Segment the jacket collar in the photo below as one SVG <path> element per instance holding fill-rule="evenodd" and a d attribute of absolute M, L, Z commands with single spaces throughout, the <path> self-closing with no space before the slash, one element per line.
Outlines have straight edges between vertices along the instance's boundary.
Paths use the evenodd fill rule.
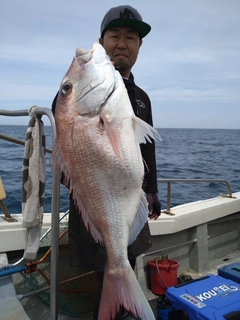
<path fill-rule="evenodd" d="M 129 79 L 123 78 L 124 83 L 127 89 L 130 90 L 134 90 L 136 85 L 135 86 L 134 77 L 132 73 L 130 73 L 130 75 Z"/>

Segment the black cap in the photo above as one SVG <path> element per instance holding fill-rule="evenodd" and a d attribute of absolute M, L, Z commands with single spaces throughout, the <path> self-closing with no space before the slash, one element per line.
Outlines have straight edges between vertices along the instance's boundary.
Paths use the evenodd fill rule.
<path fill-rule="evenodd" d="M 108 29 L 119 26 L 124 26 L 131 27 L 138 31 L 139 34 L 141 39 L 147 35 L 150 31 L 151 30 L 151 26 L 146 23 L 142 21 L 142 18 L 138 11 L 132 7 L 128 5 L 121 5 L 123 6 L 114 7 L 109 10 L 104 17 L 102 21 L 101 26 L 100 33 L 101 31 L 101 37 L 103 37 L 105 31 Z"/>

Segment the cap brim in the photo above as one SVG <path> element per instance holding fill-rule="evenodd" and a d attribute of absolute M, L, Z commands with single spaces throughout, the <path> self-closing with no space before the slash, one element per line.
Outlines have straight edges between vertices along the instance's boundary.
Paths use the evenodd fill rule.
<path fill-rule="evenodd" d="M 130 27 L 136 30 L 137 30 L 140 35 L 140 38 L 142 38 L 146 36 L 150 31 L 151 30 L 151 26 L 146 23 L 145 22 L 134 19 L 120 18 L 112 20 L 109 24 L 108 22 L 107 26 L 104 29 L 101 36 L 103 36 L 104 32 L 109 29 L 114 27 L 123 26 Z"/>

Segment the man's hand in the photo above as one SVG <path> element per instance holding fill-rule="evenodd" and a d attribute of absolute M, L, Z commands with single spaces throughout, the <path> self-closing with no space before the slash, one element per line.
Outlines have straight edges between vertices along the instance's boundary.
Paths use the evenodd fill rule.
<path fill-rule="evenodd" d="M 156 193 L 148 193 L 147 196 L 147 200 L 149 204 L 148 206 L 149 212 L 149 218 L 152 219 L 156 220 L 160 215 L 161 213 L 161 205 L 160 201 L 159 201 Z"/>

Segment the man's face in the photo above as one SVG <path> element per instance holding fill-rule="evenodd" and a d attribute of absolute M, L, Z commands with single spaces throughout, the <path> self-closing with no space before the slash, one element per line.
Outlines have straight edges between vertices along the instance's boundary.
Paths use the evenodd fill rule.
<path fill-rule="evenodd" d="M 138 33 L 135 29 L 128 27 L 124 27 L 115 27 L 107 30 L 104 34 L 103 38 L 98 39 L 101 45 L 102 45 L 111 59 L 114 63 L 115 68 L 119 71 L 123 78 L 124 77 L 129 78 L 130 72 L 132 67 L 136 62 L 140 46 L 142 45 L 142 41 L 141 41 Z"/>

